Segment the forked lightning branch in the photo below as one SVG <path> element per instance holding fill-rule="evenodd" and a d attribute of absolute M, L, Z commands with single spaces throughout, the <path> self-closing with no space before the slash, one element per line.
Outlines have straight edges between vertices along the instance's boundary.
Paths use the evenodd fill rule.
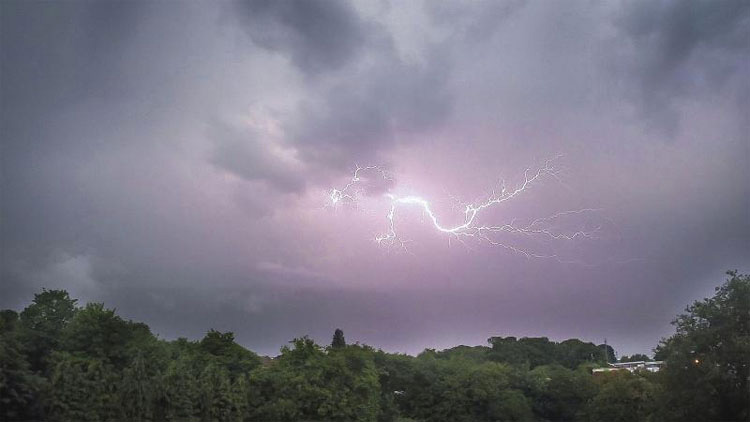
<path fill-rule="evenodd" d="M 492 218 L 498 214 L 489 211 L 498 208 L 511 201 L 520 200 L 526 192 L 545 179 L 559 180 L 559 174 L 553 164 L 557 157 L 546 161 L 539 167 L 526 169 L 521 177 L 514 185 L 508 185 L 505 180 L 501 180 L 498 187 L 483 201 L 476 203 L 461 203 L 463 210 L 459 223 L 453 225 L 445 224 L 426 197 L 414 195 L 400 196 L 390 192 L 383 194 L 386 205 L 383 215 L 385 222 L 385 230 L 374 238 L 379 245 L 394 246 L 406 249 L 408 241 L 402 237 L 401 216 L 412 208 L 421 212 L 430 226 L 438 232 L 444 234 L 450 239 L 462 241 L 473 239 L 494 246 L 502 247 L 530 258 L 557 258 L 556 254 L 538 252 L 503 239 L 503 234 L 524 236 L 544 241 L 569 242 L 590 237 L 591 239 L 601 226 L 585 229 L 565 230 L 555 227 L 557 222 L 566 217 L 596 212 L 599 209 L 589 208 L 563 211 L 544 217 L 531 219 L 522 224 L 518 219 L 497 222 L 485 221 L 485 215 L 490 214 Z M 350 180 L 340 188 L 333 188 L 328 191 L 328 206 L 358 205 L 363 195 L 362 182 L 367 175 L 391 181 L 389 174 L 383 169 L 377 166 L 357 167 Z"/>

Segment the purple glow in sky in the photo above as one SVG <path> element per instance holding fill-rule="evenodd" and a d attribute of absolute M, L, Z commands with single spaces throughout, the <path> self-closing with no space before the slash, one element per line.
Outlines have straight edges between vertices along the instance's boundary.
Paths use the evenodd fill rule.
<path fill-rule="evenodd" d="M 483 342 L 492 335 L 545 336 L 558 340 L 575 337 L 601 344 L 605 338 L 621 354 L 646 353 L 672 331 L 668 322 L 690 302 L 712 294 L 727 269 L 750 270 L 750 3 L 744 1 L 526 2 L 254 1 L 239 2 L 0 2 L 0 29 L 0 307 L 23 308 L 40 288 L 63 288 L 82 301 L 101 301 L 127 317 L 144 321 L 163 337 L 200 337 L 210 328 L 234 331 L 238 342 L 262 354 L 275 354 L 286 341 L 305 334 L 326 343 L 337 326 L 349 339 L 404 353 Z M 484 209 L 462 229 L 547 258 L 536 258 L 485 242 L 466 241 L 434 229 L 462 227 L 476 206 L 505 196 L 557 155 L 553 177 L 542 177 L 512 200 Z M 331 191 L 350 182 L 357 166 L 376 165 L 391 177 L 367 174 L 356 202 L 330 208 Z M 555 235 L 595 234 L 570 241 L 512 229 L 543 230 Z M 395 241 L 396 229 L 409 254 L 373 241 Z M 398 214 L 390 231 L 389 210 Z"/>

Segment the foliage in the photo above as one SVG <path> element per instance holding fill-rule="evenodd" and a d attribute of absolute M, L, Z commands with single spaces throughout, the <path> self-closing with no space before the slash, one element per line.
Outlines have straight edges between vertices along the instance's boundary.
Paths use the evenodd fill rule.
<path fill-rule="evenodd" d="M 120 417 L 117 392 L 118 376 L 115 368 L 104 360 L 97 358 L 78 357 L 66 352 L 54 353 L 53 360 L 53 369 L 50 381 L 52 394 L 48 406 L 49 413 L 52 419 L 64 421 L 72 420 L 83 421 L 94 421 L 110 419 L 116 419 Z"/>
<path fill-rule="evenodd" d="M 260 358 L 254 353 L 237 344 L 234 340 L 234 334 L 231 332 L 222 333 L 212 329 L 206 335 L 200 342 L 200 349 L 207 354 L 214 358 L 213 361 L 227 371 L 228 374 L 245 374 L 262 364 Z"/>
<path fill-rule="evenodd" d="M 120 318 L 113 309 L 107 309 L 100 303 L 89 303 L 83 308 L 79 310 L 62 332 L 61 349 L 72 353 L 78 356 L 83 356 L 102 360 L 120 367 L 124 366 L 128 360 L 127 347 L 130 340 L 134 338 L 134 331 L 141 328 Z"/>
<path fill-rule="evenodd" d="M 717 289 L 714 297 L 695 302 L 686 309 L 686 313 L 679 315 L 673 324 L 676 328 L 676 334 L 662 341 L 657 348 L 655 358 L 666 362 L 665 370 L 661 373 L 665 387 L 664 401 L 667 407 L 674 410 L 663 417 L 675 420 L 747 420 L 750 416 L 749 406 L 750 396 L 748 381 L 750 377 L 750 276 L 728 271 L 729 279 Z"/>
<path fill-rule="evenodd" d="M 4 310 L 0 314 L 0 416 L 3 420 L 24 419 L 33 419 L 40 414 L 38 395 L 42 385 L 42 379 L 34 374 L 30 369 L 30 365 L 22 351 L 18 330 L 18 314 L 10 310 Z"/>
<path fill-rule="evenodd" d="M 540 418 L 548 420 L 573 420 L 581 407 L 596 394 L 596 387 L 589 371 L 584 369 L 573 371 L 557 364 L 537 367 L 530 372 L 529 394 L 534 398 L 534 411 Z"/>
<path fill-rule="evenodd" d="M 603 344 L 598 346 L 592 343 L 586 343 L 576 339 L 571 339 L 558 343 L 551 341 L 547 337 L 531 338 L 526 337 L 519 339 L 512 337 L 490 337 L 487 342 L 492 346 L 488 356 L 490 360 L 509 363 L 516 365 L 525 365 L 531 368 L 543 365 L 558 364 L 571 369 L 575 369 L 580 365 L 586 363 L 597 363 L 614 362 L 614 351 L 610 346 Z"/>
<path fill-rule="evenodd" d="M 656 414 L 659 403 L 658 401 L 660 386 L 651 380 L 650 373 L 646 372 L 632 375 L 629 371 L 617 371 L 602 375 L 598 380 L 601 385 L 598 393 L 589 403 L 583 413 L 589 421 L 633 422 L 659 420 Z"/>
<path fill-rule="evenodd" d="M 646 355 L 644 354 L 637 354 L 637 353 L 630 356 L 624 355 L 619 359 L 619 362 L 623 363 L 628 362 L 645 362 L 653 360 Z"/>
<path fill-rule="evenodd" d="M 20 315 L 21 335 L 32 371 L 44 371 L 47 367 L 47 360 L 51 352 L 58 348 L 62 331 L 75 315 L 77 311 L 76 304 L 77 300 L 71 299 L 68 293 L 62 290 L 44 290 L 40 293 L 36 294 L 31 304 L 22 311 Z"/>
<path fill-rule="evenodd" d="M 304 337 L 292 340 L 293 347 L 284 347 L 277 363 L 271 366 L 267 370 L 258 372 L 251 379 L 251 386 L 257 391 L 252 404 L 257 406 L 256 418 L 262 420 L 312 420 L 345 421 L 353 420 L 376 421 L 379 412 L 380 388 L 371 350 L 358 346 L 347 346 L 343 348 L 330 349 L 327 353 L 310 339 Z"/>

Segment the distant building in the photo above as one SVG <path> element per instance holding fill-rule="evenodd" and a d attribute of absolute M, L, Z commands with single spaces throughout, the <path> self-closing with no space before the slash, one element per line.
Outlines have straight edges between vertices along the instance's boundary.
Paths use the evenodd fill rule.
<path fill-rule="evenodd" d="M 641 370 L 645 370 L 651 372 L 658 372 L 665 363 L 662 361 L 636 361 L 634 362 L 610 363 L 608 367 L 600 368 L 596 368 L 592 370 L 593 374 L 601 373 L 624 370 L 628 370 L 632 373 Z"/>

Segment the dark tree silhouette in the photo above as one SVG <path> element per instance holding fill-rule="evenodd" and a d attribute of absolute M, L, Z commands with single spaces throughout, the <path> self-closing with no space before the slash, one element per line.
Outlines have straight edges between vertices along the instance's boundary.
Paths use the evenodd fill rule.
<path fill-rule="evenodd" d="M 341 329 L 337 328 L 334 333 L 333 338 L 331 345 L 334 348 L 342 348 L 346 346 L 346 342 L 345 340 L 343 331 Z"/>
<path fill-rule="evenodd" d="M 667 362 L 661 374 L 665 386 L 667 407 L 679 410 L 662 419 L 683 420 L 747 420 L 750 416 L 750 404 L 747 381 L 750 377 L 750 275 L 739 274 L 735 271 L 730 271 L 728 280 L 717 289 L 714 297 L 692 303 L 673 323 L 677 333 L 661 342 L 657 348 L 655 358 Z"/>

